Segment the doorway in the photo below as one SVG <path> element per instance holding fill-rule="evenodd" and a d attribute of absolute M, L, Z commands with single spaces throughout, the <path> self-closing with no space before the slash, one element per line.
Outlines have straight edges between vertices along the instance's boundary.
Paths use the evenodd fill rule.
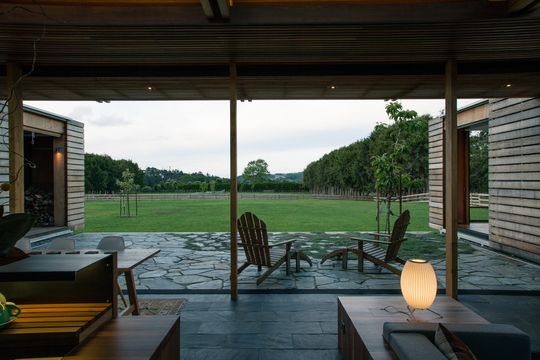
<path fill-rule="evenodd" d="M 32 131 L 24 131 L 24 153 L 26 160 L 24 175 L 24 188 L 25 212 L 33 215 L 37 218 L 34 226 L 39 227 L 65 226 L 65 180 L 63 148 L 60 144 L 60 137 L 50 135 Z"/>

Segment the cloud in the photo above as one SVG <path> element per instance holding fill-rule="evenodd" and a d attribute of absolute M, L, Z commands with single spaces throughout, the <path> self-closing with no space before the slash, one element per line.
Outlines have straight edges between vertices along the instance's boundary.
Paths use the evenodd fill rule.
<path fill-rule="evenodd" d="M 91 106 L 87 105 L 81 106 L 75 106 L 72 111 L 68 113 L 68 117 L 87 124 L 102 127 L 113 127 L 118 126 L 127 125 L 132 123 L 132 121 L 127 119 L 123 116 L 117 113 L 111 114 L 95 114 L 94 110 Z"/>
<path fill-rule="evenodd" d="M 131 124 L 132 122 L 133 121 L 127 119 L 122 116 L 118 115 L 104 115 L 106 116 L 102 116 L 95 118 L 94 118 L 89 121 L 91 125 L 99 126 L 102 127 L 106 126 L 108 127 L 112 127 Z"/>
<path fill-rule="evenodd" d="M 142 167 L 175 168 L 188 172 L 198 171 L 229 177 L 229 105 L 227 101 L 202 101 L 114 102 L 108 103 L 39 101 L 28 104 L 53 112 L 66 115 L 85 124 L 85 151 L 95 153 L 108 154 L 114 158 L 132 159 Z M 388 121 L 384 108 L 385 104 L 383 100 L 311 101 L 258 101 L 238 103 L 238 168 L 240 174 L 248 161 L 261 158 L 267 161 L 272 172 L 291 172 L 302 171 L 306 165 L 334 149 L 344 146 L 369 135 L 376 123 Z M 436 117 L 444 106 L 444 100 L 403 100 L 403 107 L 416 110 L 420 114 L 428 113 Z M 460 101 L 461 106 L 474 100 Z"/>

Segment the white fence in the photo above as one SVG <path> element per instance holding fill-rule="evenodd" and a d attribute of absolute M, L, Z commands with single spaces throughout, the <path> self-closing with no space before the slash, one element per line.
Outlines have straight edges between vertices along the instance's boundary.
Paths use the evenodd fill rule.
<path fill-rule="evenodd" d="M 246 193 L 242 192 L 238 194 L 238 199 L 243 200 L 295 200 L 310 199 L 333 200 L 349 199 L 358 200 L 370 200 L 373 198 L 369 196 L 359 197 L 346 197 L 335 195 L 323 195 L 304 193 Z M 231 197 L 229 193 L 220 192 L 218 193 L 138 193 L 140 201 L 165 200 L 227 200 Z M 119 200 L 119 194 L 86 194 L 84 199 L 94 201 L 101 200 L 105 201 L 110 200 Z"/>
<path fill-rule="evenodd" d="M 377 200 L 372 196 L 351 196 L 329 195 L 302 193 L 258 193 L 240 192 L 237 199 L 244 200 L 299 200 L 308 199 L 331 200 L 341 200 L 345 199 L 354 200 Z M 143 201 L 168 200 L 227 200 L 230 198 L 229 193 L 221 192 L 212 193 L 208 192 L 206 193 L 138 193 L 139 200 Z M 470 207 L 483 207 L 487 208 L 489 204 L 489 194 L 470 193 Z M 422 193 L 420 194 L 405 195 L 401 198 L 403 202 L 429 202 L 429 193 Z M 85 194 L 85 200 L 114 200 L 119 201 L 119 194 Z M 394 201 L 399 200 L 395 197 Z"/>
<path fill-rule="evenodd" d="M 481 193 L 470 193 L 469 197 L 470 199 L 470 207 L 483 208 L 488 208 L 489 206 L 489 194 Z"/>
<path fill-rule="evenodd" d="M 374 196 L 351 196 L 331 195 L 304 193 L 258 193 L 240 192 L 237 199 L 244 200 L 299 200 L 308 199 L 331 200 L 341 200 L 345 199 L 352 200 L 375 200 Z M 227 200 L 231 197 L 229 193 L 221 192 L 212 193 L 209 192 L 205 193 L 138 193 L 139 200 L 144 201 L 169 200 Z M 112 201 L 114 200 L 119 201 L 119 194 L 86 194 L 84 198 L 88 201 Z M 428 194 L 417 194 L 413 195 L 408 195 L 403 197 L 403 201 L 428 201 Z"/>

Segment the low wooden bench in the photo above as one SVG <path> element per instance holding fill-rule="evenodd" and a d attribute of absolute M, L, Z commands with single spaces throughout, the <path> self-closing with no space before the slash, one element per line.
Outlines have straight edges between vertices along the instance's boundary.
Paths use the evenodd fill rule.
<path fill-rule="evenodd" d="M 0 358 L 26 357 L 37 356 L 57 356 L 65 354 L 76 346 L 83 342 L 95 331 L 104 324 L 112 319 L 112 305 L 105 303 L 66 303 L 62 304 L 28 304 L 20 305 L 21 313 L 15 321 L 0 330 Z"/>
<path fill-rule="evenodd" d="M 91 336 L 88 340 L 71 351 L 65 356 L 41 358 L 31 357 L 32 360 L 127 360 L 148 360 L 152 359 L 169 360 L 180 360 L 180 324 L 178 316 L 141 316 L 139 317 L 122 317 L 112 320 Z M 18 360 L 31 360 L 25 359 L 19 357 Z"/>
<path fill-rule="evenodd" d="M 81 345 L 73 350 L 62 359 L 75 360 L 104 360 L 108 359 L 145 360 L 155 359 L 170 360 L 178 360 L 180 356 L 180 316 L 141 316 L 139 317 L 122 317 L 112 320 L 92 336 L 87 343 Z"/>

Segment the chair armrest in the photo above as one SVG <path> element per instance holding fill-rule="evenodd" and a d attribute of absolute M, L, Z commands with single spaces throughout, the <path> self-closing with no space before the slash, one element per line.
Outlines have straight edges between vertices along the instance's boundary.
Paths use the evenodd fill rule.
<path fill-rule="evenodd" d="M 391 242 L 383 240 L 368 239 L 362 238 L 351 237 L 352 240 L 362 241 L 374 243 L 385 244 L 390 244 Z M 407 240 L 407 238 L 404 238 L 400 240 L 395 241 L 398 242 L 402 242 Z"/>
<path fill-rule="evenodd" d="M 364 234 L 367 234 L 375 236 L 386 237 L 390 237 L 391 235 L 392 234 L 383 233 L 371 232 L 369 232 Z"/>
<path fill-rule="evenodd" d="M 369 239 L 363 238 L 351 237 L 352 240 L 362 241 L 374 243 L 385 244 L 390 244 L 390 242 L 389 241 L 381 240 Z"/>
<path fill-rule="evenodd" d="M 277 246 L 289 244 L 291 244 L 296 240 L 292 239 L 294 240 L 288 240 L 276 243 L 269 244 L 269 248 L 271 248 Z"/>

